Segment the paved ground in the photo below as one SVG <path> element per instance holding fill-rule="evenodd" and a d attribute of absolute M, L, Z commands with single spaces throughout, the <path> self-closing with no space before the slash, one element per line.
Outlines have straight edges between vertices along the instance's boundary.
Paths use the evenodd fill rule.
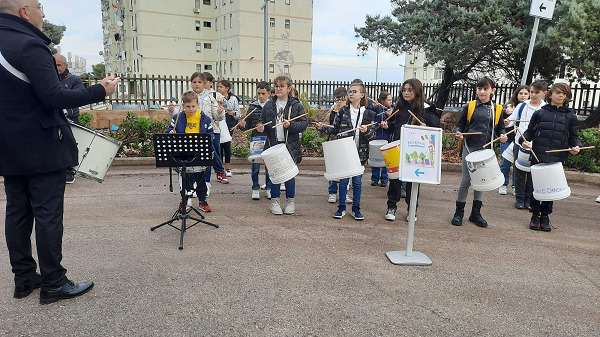
<path fill-rule="evenodd" d="M 461 227 L 450 226 L 459 174 L 444 172 L 441 185 L 423 185 L 413 249 L 424 253 L 434 262 L 431 266 L 401 266 L 390 264 L 384 253 L 404 249 L 407 228 L 403 203 L 399 208 L 398 221 L 384 221 L 386 188 L 369 186 L 367 174 L 363 179 L 363 205 L 365 221 L 359 222 L 348 216 L 338 221 L 331 217 L 336 207 L 326 202 L 326 184 L 321 167 L 302 167 L 297 180 L 297 215 L 275 217 L 268 212 L 269 200 L 250 201 L 249 165 L 236 165 L 230 185 L 213 182 L 214 190 L 209 200 L 215 211 L 207 215 L 207 220 L 221 225 L 218 229 L 200 223 L 185 233 L 184 250 L 178 250 L 179 231 L 167 226 L 151 232 L 149 228 L 168 219 L 178 205 L 178 195 L 168 191 L 168 176 L 164 168 L 113 166 L 103 184 L 77 177 L 76 183 L 67 186 L 65 218 L 64 263 L 74 281 L 93 280 L 97 285 L 87 296 L 43 306 L 38 304 L 39 290 L 24 300 L 12 299 L 13 284 L 5 243 L 0 246 L 0 335 L 119 336 L 123 335 L 216 336 L 471 336 L 532 335 L 555 336 L 600 336 L 600 204 L 593 201 L 600 193 L 600 186 L 570 182 L 572 197 L 555 203 L 555 213 L 551 218 L 555 229 L 549 233 L 528 230 L 529 213 L 512 208 L 513 198 L 492 192 L 485 193 L 483 214 L 491 226 L 483 230 L 468 222 Z M 4 223 L 5 195 L 0 196 L 0 223 Z"/>

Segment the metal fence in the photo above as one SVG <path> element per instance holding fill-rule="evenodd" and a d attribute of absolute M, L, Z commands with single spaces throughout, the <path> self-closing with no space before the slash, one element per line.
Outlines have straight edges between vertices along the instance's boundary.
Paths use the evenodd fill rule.
<path fill-rule="evenodd" d="M 170 103 L 176 103 L 183 92 L 190 89 L 189 82 L 189 77 L 179 77 L 154 75 L 136 76 L 129 76 L 123 75 L 116 92 L 107 99 L 104 104 L 90 105 L 88 109 L 158 109 L 166 107 Z M 305 94 L 309 104 L 314 108 L 330 108 L 334 102 L 333 92 L 338 86 L 349 87 L 350 81 L 296 81 L 293 85 L 300 95 Z M 594 108 L 599 106 L 600 94 L 600 89 L 597 84 L 592 85 L 582 84 L 572 84 L 573 102 L 570 106 L 581 114 L 589 114 Z M 231 91 L 241 99 L 241 105 L 246 107 L 256 99 L 256 85 L 262 80 L 256 79 L 227 79 L 232 83 Z M 455 84 L 451 89 L 449 97 L 445 107 L 460 107 L 476 97 L 476 89 L 473 85 Z M 392 94 L 395 101 L 400 91 L 401 83 L 376 83 L 364 82 L 368 97 L 376 99 L 381 91 L 386 91 Z M 495 92 L 495 101 L 503 105 L 508 100 L 518 84 L 499 84 Z M 425 97 L 430 101 L 435 101 L 438 84 L 426 84 L 423 86 Z M 91 82 L 96 84 L 98 80 L 84 81 L 86 86 Z"/>

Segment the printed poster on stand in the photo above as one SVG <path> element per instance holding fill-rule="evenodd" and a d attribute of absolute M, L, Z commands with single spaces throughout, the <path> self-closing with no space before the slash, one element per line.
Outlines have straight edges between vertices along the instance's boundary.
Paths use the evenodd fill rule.
<path fill-rule="evenodd" d="M 442 133 L 442 128 L 436 128 L 411 125 L 403 125 L 401 132 L 400 172 L 400 178 L 403 181 L 430 184 L 441 184 Z"/>

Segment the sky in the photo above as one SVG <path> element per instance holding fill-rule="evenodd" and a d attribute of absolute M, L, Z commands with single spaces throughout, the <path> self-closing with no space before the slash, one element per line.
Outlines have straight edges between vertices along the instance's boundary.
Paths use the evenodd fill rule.
<path fill-rule="evenodd" d="M 358 56 L 357 44 L 361 41 L 355 37 L 354 27 L 364 26 L 366 14 L 377 15 L 375 14 L 388 15 L 392 8 L 389 0 L 371 0 L 366 10 L 364 0 L 314 0 L 313 15 L 312 74 L 312 80 L 333 81 L 349 81 L 355 78 L 360 78 L 366 82 L 374 82 L 376 78 L 380 82 L 402 82 L 404 58 L 379 50 L 379 66 L 377 67 L 377 54 L 374 49 L 364 56 Z M 45 19 L 55 24 L 63 25 L 67 27 L 60 45 L 63 54 L 70 52 L 86 59 L 87 69 L 91 72 L 91 65 L 103 62 L 103 58 L 98 53 L 103 50 L 102 39 L 100 0 L 39 0 L 44 7 Z M 256 1 L 259 7 L 263 0 L 242 0 L 246 1 Z"/>

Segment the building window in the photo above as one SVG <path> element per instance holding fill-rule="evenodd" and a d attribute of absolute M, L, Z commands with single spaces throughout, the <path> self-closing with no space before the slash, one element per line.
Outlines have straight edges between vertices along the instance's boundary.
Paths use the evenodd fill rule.
<path fill-rule="evenodd" d="M 196 42 L 196 52 L 199 53 L 201 52 L 202 43 L 200 42 Z"/>
<path fill-rule="evenodd" d="M 230 0 L 230 3 L 234 3 L 234 0 Z"/>
<path fill-rule="evenodd" d="M 203 4 L 206 5 L 211 5 L 211 0 L 203 0 Z"/>
<path fill-rule="evenodd" d="M 196 0 L 194 1 L 195 5 L 194 8 L 197 9 L 199 9 L 200 8 L 201 0 Z"/>
<path fill-rule="evenodd" d="M 423 71 L 423 80 L 427 80 L 427 68 L 424 68 Z"/>
<path fill-rule="evenodd" d="M 226 16 L 224 16 L 223 19 L 224 26 L 223 27 L 224 31 L 226 28 Z"/>
<path fill-rule="evenodd" d="M 434 80 L 441 80 L 443 77 L 443 69 L 436 67 L 434 70 Z"/>
<path fill-rule="evenodd" d="M 288 29 L 290 28 L 290 21 L 291 20 L 287 19 L 285 21 L 285 28 Z"/>
<path fill-rule="evenodd" d="M 218 18 L 215 18 L 215 31 L 218 31 Z"/>
<path fill-rule="evenodd" d="M 201 21 L 196 20 L 195 23 L 196 31 L 200 31 L 201 29 Z"/>
<path fill-rule="evenodd" d="M 274 41 L 270 41 L 269 43 L 272 51 L 273 50 L 275 49 L 274 46 Z"/>
<path fill-rule="evenodd" d="M 223 0 L 223 6 L 227 5 L 226 4 L 226 0 Z"/>
<path fill-rule="evenodd" d="M 269 64 L 269 73 L 274 73 L 274 64 Z"/>
<path fill-rule="evenodd" d="M 202 68 L 201 64 L 196 64 L 196 72 L 202 72 Z"/>
<path fill-rule="evenodd" d="M 211 43 L 204 43 L 204 49 L 212 49 L 212 47 Z"/>
<path fill-rule="evenodd" d="M 212 65 L 205 65 L 204 68 L 204 70 L 212 70 Z"/>
<path fill-rule="evenodd" d="M 275 0 L 270 0 L 270 2 L 275 3 Z"/>
<path fill-rule="evenodd" d="M 233 63 L 234 62 L 230 61 L 230 74 L 233 74 Z"/>
<path fill-rule="evenodd" d="M 285 0 L 285 4 L 287 5 L 290 5 L 290 0 Z"/>
<path fill-rule="evenodd" d="M 230 22 L 230 26 L 229 24 L 230 28 L 232 28 L 233 14 L 230 14 L 229 16 Z"/>
<path fill-rule="evenodd" d="M 209 28 L 213 25 L 212 24 L 210 21 L 204 21 L 203 24 L 204 27 Z"/>
<path fill-rule="evenodd" d="M 275 27 L 275 18 L 270 18 L 270 27 Z"/>
<path fill-rule="evenodd" d="M 284 65 L 284 72 L 285 74 L 289 74 L 289 65 Z"/>

